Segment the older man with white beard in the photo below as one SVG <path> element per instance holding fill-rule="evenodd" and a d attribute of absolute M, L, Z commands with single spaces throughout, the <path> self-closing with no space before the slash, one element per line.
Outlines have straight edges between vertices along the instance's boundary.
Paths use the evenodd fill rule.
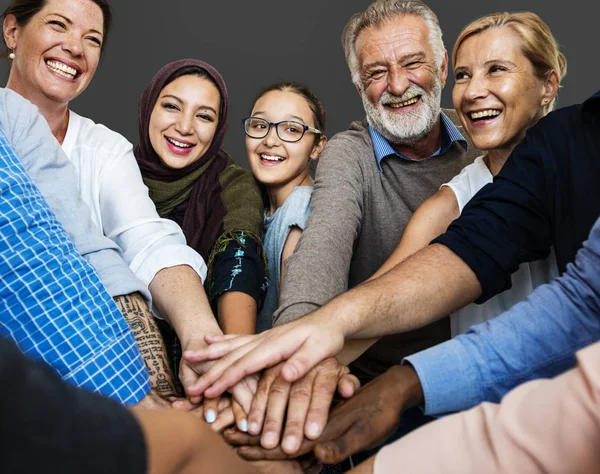
<path fill-rule="evenodd" d="M 353 81 L 364 104 L 366 120 L 351 123 L 349 130 L 336 135 L 328 142 L 320 157 L 311 205 L 311 215 L 294 254 L 285 261 L 284 285 L 274 323 L 279 325 L 296 320 L 324 305 L 347 288 L 351 288 L 370 278 L 393 252 L 413 212 L 444 183 L 449 181 L 478 155 L 463 135 L 455 112 L 440 108 L 441 91 L 447 78 L 448 59 L 437 17 L 423 2 L 415 0 L 378 0 L 364 11 L 353 16 L 343 31 L 342 40 Z M 296 452 L 303 434 L 314 440 L 321 434 L 336 384 L 341 396 L 350 397 L 355 383 L 332 357 L 321 363 L 300 380 L 290 384 L 280 376 L 282 363 L 263 372 L 248 420 L 248 432 L 253 435 L 261 434 L 260 444 L 268 450 L 279 445 L 285 416 L 281 448 L 288 454 Z M 447 319 L 415 331 L 382 338 L 352 364 L 352 370 L 364 384 L 398 363 L 405 357 L 449 339 L 451 330 Z M 424 423 L 428 419 L 417 409 L 406 411 L 401 420 L 399 436 Z M 353 346 L 351 341 L 337 358 L 345 364 L 353 360 L 364 348 L 364 342 Z"/>
<path fill-rule="evenodd" d="M 412 214 L 424 200 L 434 193 L 474 159 L 476 150 L 467 144 L 454 111 L 440 109 L 441 91 L 447 79 L 448 60 L 437 18 L 424 3 L 412 0 L 379 1 L 352 17 L 343 31 L 342 40 L 353 81 L 362 99 L 367 120 L 351 123 L 349 129 L 334 136 L 323 150 L 318 167 L 308 223 L 294 254 L 285 263 L 285 280 L 279 308 L 274 318 L 277 325 L 295 320 L 315 310 L 348 288 L 356 286 L 374 274 L 394 250 Z M 352 364 L 353 372 L 365 382 L 379 375 L 406 356 L 444 341 L 451 337 L 447 319 L 416 331 L 383 338 Z"/>

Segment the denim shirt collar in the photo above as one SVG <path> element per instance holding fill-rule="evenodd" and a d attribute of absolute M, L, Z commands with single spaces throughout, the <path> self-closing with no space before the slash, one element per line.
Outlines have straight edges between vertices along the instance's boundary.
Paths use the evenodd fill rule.
<path fill-rule="evenodd" d="M 436 156 L 445 153 L 454 142 L 459 142 L 465 150 L 469 150 L 467 141 L 447 115 L 442 110 L 440 114 L 441 120 L 441 126 L 442 140 L 441 147 L 430 156 Z M 386 138 L 369 124 L 369 131 L 372 141 L 375 158 L 380 172 L 382 172 L 381 162 L 383 159 L 393 155 L 397 156 L 408 161 L 415 161 L 395 151 Z"/>

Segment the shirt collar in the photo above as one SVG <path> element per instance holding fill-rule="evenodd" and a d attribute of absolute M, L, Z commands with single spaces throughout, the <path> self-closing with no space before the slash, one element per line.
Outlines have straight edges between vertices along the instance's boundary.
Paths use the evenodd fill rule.
<path fill-rule="evenodd" d="M 454 142 L 458 142 L 466 150 L 468 150 L 468 144 L 465 138 L 447 115 L 442 110 L 440 114 L 441 120 L 441 128 L 442 140 L 441 147 L 430 156 L 436 156 L 445 153 Z M 369 124 L 369 131 L 378 168 L 382 173 L 381 162 L 384 158 L 394 155 L 408 161 L 415 161 L 395 151 L 386 138 Z"/>

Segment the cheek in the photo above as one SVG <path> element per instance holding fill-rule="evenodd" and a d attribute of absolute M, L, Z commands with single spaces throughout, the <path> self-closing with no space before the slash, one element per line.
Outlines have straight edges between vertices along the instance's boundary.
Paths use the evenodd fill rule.
<path fill-rule="evenodd" d="M 373 105 L 377 105 L 381 96 L 383 93 L 384 87 L 383 83 L 379 82 L 373 82 L 368 84 L 365 90 L 365 94 L 367 98 Z"/>
<path fill-rule="evenodd" d="M 201 126 L 197 132 L 200 139 L 205 146 L 205 149 L 209 147 L 213 140 L 216 132 L 217 124 L 213 124 Z"/>

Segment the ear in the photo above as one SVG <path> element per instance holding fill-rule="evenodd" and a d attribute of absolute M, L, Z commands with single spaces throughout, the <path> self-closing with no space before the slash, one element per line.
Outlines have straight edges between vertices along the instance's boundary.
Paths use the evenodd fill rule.
<path fill-rule="evenodd" d="M 323 150 L 327 142 L 327 137 L 323 135 L 321 135 L 318 142 L 314 145 L 309 156 L 309 158 L 313 160 L 317 159 Z"/>
<path fill-rule="evenodd" d="M 448 55 L 447 50 L 444 50 L 444 56 L 441 67 L 440 72 L 440 77 L 442 89 L 445 86 L 447 80 L 448 72 Z"/>
<path fill-rule="evenodd" d="M 16 18 L 13 14 L 10 14 L 5 17 L 3 24 L 3 34 L 4 40 L 8 48 L 12 50 L 16 49 L 19 32 L 19 27 Z"/>
<path fill-rule="evenodd" d="M 553 71 L 548 78 L 547 78 L 543 87 L 542 98 L 542 106 L 549 106 L 555 98 L 558 92 L 559 84 L 558 75 Z"/>

